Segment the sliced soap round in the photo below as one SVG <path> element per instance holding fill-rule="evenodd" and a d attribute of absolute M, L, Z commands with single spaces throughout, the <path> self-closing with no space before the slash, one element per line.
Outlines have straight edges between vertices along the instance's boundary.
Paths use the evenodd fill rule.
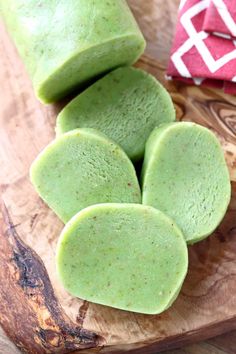
<path fill-rule="evenodd" d="M 163 86 L 151 75 L 141 70 L 130 67 L 123 67 L 115 70 L 104 77 L 91 86 L 73 100 L 62 110 L 57 119 L 56 129 L 57 135 L 68 131 L 77 128 L 85 127 L 98 129 L 104 133 L 119 144 L 133 161 L 138 160 L 144 156 L 145 143 L 153 129 L 163 123 L 171 122 L 175 120 L 175 110 L 170 96 Z"/>
<path fill-rule="evenodd" d="M 130 160 L 120 147 L 100 133 L 90 129 L 78 129 L 67 133 L 55 140 L 44 149 L 32 164 L 30 172 L 31 180 L 36 190 L 42 198 L 65 223 L 80 210 L 90 205 L 99 203 L 110 202 L 137 203 L 141 202 L 140 189 L 134 168 Z"/>
<path fill-rule="evenodd" d="M 194 243 L 203 239 L 212 233 L 221 221 L 225 213 L 230 200 L 231 189 L 228 171 L 220 144 L 214 134 L 206 128 L 196 124 L 188 122 L 181 122 L 164 125 L 160 128 L 154 130 L 147 142 L 142 173 L 143 204 L 150 205 L 163 211 L 173 219 L 182 230 L 188 243 Z"/>
<path fill-rule="evenodd" d="M 56 255 L 56 260 L 58 275 L 64 287 L 70 294 L 89 301 L 125 310 L 149 314 L 157 314 L 168 308 L 176 298 L 180 290 L 187 271 L 188 257 L 186 242 L 182 233 L 172 220 L 163 213 L 151 207 L 135 204 L 102 204 L 89 207 L 81 211 L 70 220 L 60 235 Z"/>

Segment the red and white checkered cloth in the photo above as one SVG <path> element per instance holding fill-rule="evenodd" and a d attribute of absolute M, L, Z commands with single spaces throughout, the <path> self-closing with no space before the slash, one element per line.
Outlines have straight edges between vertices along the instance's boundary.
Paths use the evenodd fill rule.
<path fill-rule="evenodd" d="M 209 10 L 210 0 L 182 0 L 180 4 L 177 28 L 167 72 L 167 79 L 176 79 L 199 85 L 207 85 L 224 89 L 226 93 L 236 94 L 236 40 L 229 40 L 209 33 L 203 30 L 203 27 L 206 23 L 206 14 Z"/>
<path fill-rule="evenodd" d="M 203 25 L 203 30 L 204 30 L 218 36 L 229 39 L 236 39 L 236 0 L 211 0 L 208 9 L 207 9 Z"/>

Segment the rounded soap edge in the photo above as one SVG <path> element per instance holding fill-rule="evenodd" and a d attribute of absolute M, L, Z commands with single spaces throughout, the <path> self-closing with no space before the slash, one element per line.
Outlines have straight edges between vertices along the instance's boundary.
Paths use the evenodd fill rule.
<path fill-rule="evenodd" d="M 139 183 L 135 169 L 132 163 L 127 155 L 123 150 L 118 144 L 114 142 L 103 133 L 94 129 L 90 128 L 78 128 L 71 131 L 67 132 L 63 134 L 59 137 L 53 140 L 39 153 L 31 164 L 30 168 L 29 173 L 30 180 L 36 191 L 39 195 L 42 200 L 51 208 L 47 201 L 41 194 L 39 190 L 37 181 L 38 179 L 37 175 L 38 171 L 38 163 L 42 160 L 49 156 L 53 153 L 56 146 L 60 141 L 65 141 L 71 136 L 89 136 L 93 139 L 99 140 L 104 144 L 110 149 L 112 145 L 113 146 L 118 149 L 119 157 L 125 161 L 129 170 L 130 176 L 132 179 L 132 184 L 133 184 L 132 188 L 135 193 L 135 201 L 141 203 L 141 191 Z M 67 218 L 60 214 L 56 213 L 53 208 L 54 213 L 65 223 L 67 220 Z"/>
<path fill-rule="evenodd" d="M 32 78 L 35 94 L 39 101 L 44 104 L 50 104 L 56 102 L 61 99 L 67 96 L 72 92 L 75 91 L 76 87 L 79 87 L 82 83 L 78 81 L 75 87 L 71 87 L 66 94 L 59 95 L 57 98 L 52 98 L 46 97 L 44 93 L 44 89 L 52 79 L 59 75 L 60 75 L 60 69 L 71 65 L 71 62 L 76 59 L 79 55 L 97 47 L 111 43 L 115 41 L 124 39 L 125 38 L 133 38 L 139 43 L 140 47 L 136 55 L 133 56 L 133 60 L 122 66 L 128 66 L 134 64 L 142 54 L 144 51 L 146 46 L 146 42 L 140 30 L 140 35 L 134 33 L 115 37 L 109 40 L 95 45 L 91 45 L 87 47 L 82 51 L 74 53 L 74 55 L 70 56 L 64 60 L 64 62 L 52 72 L 50 76 L 46 77 L 41 81 L 37 79 L 37 71 Z M 107 71 L 112 71 L 120 67 L 118 66 L 115 68 L 108 68 Z M 96 75 L 102 75 L 102 71 L 101 73 Z"/>
<path fill-rule="evenodd" d="M 225 207 L 222 213 L 222 217 L 208 233 L 193 239 L 191 238 L 185 238 L 187 244 L 192 245 L 205 239 L 211 235 L 221 223 L 224 217 L 229 205 L 231 197 L 231 189 L 230 176 L 229 172 L 222 147 L 219 140 L 215 134 L 211 130 L 206 127 L 201 125 L 194 122 L 181 122 L 177 122 L 165 123 L 158 127 L 156 127 L 150 135 L 148 140 L 146 144 L 145 151 L 143 167 L 141 173 L 142 202 L 145 206 L 149 204 L 145 204 L 145 177 L 148 173 L 148 169 L 147 165 L 153 164 L 150 161 L 154 160 L 155 151 L 161 143 L 162 139 L 165 139 L 165 134 L 169 132 L 173 128 L 178 127 L 182 125 L 190 127 L 196 127 L 210 135 L 211 135 L 212 141 L 216 144 L 218 148 L 221 153 L 222 163 L 222 167 L 224 167 L 227 175 L 228 181 L 228 193 Z M 148 155 L 153 155 L 150 157 L 146 156 L 146 148 Z"/>
<path fill-rule="evenodd" d="M 167 131 L 167 128 L 172 126 L 178 124 L 178 122 L 171 122 L 169 123 L 164 123 L 157 127 L 153 129 L 153 130 L 149 136 L 148 140 L 146 142 L 145 147 L 144 158 L 141 172 L 141 176 L 140 181 L 141 179 L 142 198 L 142 202 L 145 206 L 146 205 L 144 201 L 145 195 L 145 180 L 148 173 L 148 164 L 150 167 L 151 161 L 155 159 L 155 151 L 159 143 L 159 142 L 164 136 Z"/>
<path fill-rule="evenodd" d="M 95 89 L 97 85 L 102 85 L 106 81 L 110 81 L 114 75 L 119 77 L 130 73 L 135 76 L 133 76 L 134 80 L 142 81 L 142 80 L 146 81 L 146 85 L 151 86 L 151 90 L 157 94 L 157 101 L 160 96 L 160 100 L 167 100 L 166 104 L 163 105 L 168 114 L 168 121 L 161 124 L 167 124 L 175 121 L 176 117 L 176 113 L 175 108 L 173 102 L 169 93 L 163 85 L 151 74 L 147 72 L 142 69 L 130 66 L 124 66 L 115 69 L 111 71 L 104 76 L 98 80 L 69 102 L 62 110 L 58 115 L 56 120 L 56 124 L 55 131 L 57 137 L 65 133 L 62 128 L 63 124 L 67 119 L 71 109 L 75 110 L 77 105 L 79 104 L 80 99 L 83 99 L 83 96 L 89 95 L 90 91 Z M 129 158 L 134 162 L 140 161 L 144 154 L 145 147 L 144 149 L 139 151 L 134 154 L 129 154 Z M 159 125 L 156 126 L 159 127 Z"/>
<path fill-rule="evenodd" d="M 183 247 L 184 253 L 185 268 L 180 280 L 176 285 L 171 298 L 167 300 L 167 304 L 160 309 L 147 311 L 147 310 L 142 311 L 128 310 L 127 308 L 115 307 L 126 311 L 138 313 L 142 313 L 152 315 L 160 314 L 169 308 L 173 303 L 176 299 L 180 291 L 186 276 L 188 269 L 188 250 L 183 233 L 175 222 L 167 215 L 158 209 L 151 206 L 133 203 L 102 203 L 89 206 L 80 211 L 71 218 L 64 227 L 60 233 L 56 248 L 56 269 L 57 275 L 66 290 L 73 296 L 78 297 L 78 294 L 76 294 L 67 289 L 62 278 L 60 274 L 59 266 L 60 248 L 68 232 L 73 229 L 92 211 L 102 208 L 110 208 L 112 207 L 120 209 L 124 209 L 128 207 L 135 208 L 139 210 L 147 209 L 153 212 L 159 216 L 174 229 L 175 233 L 180 237 Z M 86 300 L 103 305 L 108 306 L 108 305 L 101 301 L 99 302 L 95 302 L 87 298 Z"/>
<path fill-rule="evenodd" d="M 116 68 L 97 80 L 91 85 L 84 90 L 84 91 L 80 93 L 75 97 L 67 104 L 65 106 L 60 112 L 57 116 L 55 130 L 57 137 L 64 133 L 60 127 L 60 123 L 65 119 L 66 119 L 64 115 L 73 107 L 77 105 L 80 99 L 85 95 L 89 94 L 91 90 L 98 85 L 99 85 L 114 75 L 119 74 L 123 72 L 125 76 L 127 72 L 132 72 L 136 74 L 140 74 L 140 80 L 148 78 L 152 83 L 160 89 L 164 94 L 168 100 L 171 107 L 172 115 L 170 121 L 174 121 L 176 117 L 176 114 L 173 102 L 169 93 L 163 85 L 151 74 L 147 72 L 140 68 L 138 68 L 128 65 L 129 66 L 124 66 Z"/>

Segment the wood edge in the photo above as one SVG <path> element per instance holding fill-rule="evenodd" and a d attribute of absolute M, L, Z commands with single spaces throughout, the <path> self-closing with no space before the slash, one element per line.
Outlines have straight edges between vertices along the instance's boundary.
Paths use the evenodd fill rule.
<path fill-rule="evenodd" d="M 0 292 L 0 324 L 8 336 L 15 344 L 19 348 L 24 352 L 35 354 L 52 352 L 63 353 L 68 353 L 72 351 L 101 347 L 105 339 L 96 333 L 88 331 L 82 327 L 83 323 L 77 324 L 72 322 L 64 312 L 55 295 L 46 269 L 42 261 L 35 251 L 25 244 L 19 236 L 9 214 L 3 200 L 1 200 L 0 211 L 0 280 L 1 285 Z"/>
<path fill-rule="evenodd" d="M 13 225 L 10 215 L 4 203 L 0 197 L 0 286 L 0 323 L 8 336 L 22 351 L 34 354 L 53 352 L 58 353 L 67 353 L 71 352 L 84 353 L 101 351 L 105 353 L 120 354 L 126 351 L 139 354 L 144 354 L 159 352 L 170 349 L 175 349 L 199 340 L 208 339 L 236 328 L 236 315 L 223 321 L 218 321 L 185 333 L 185 337 L 181 334 L 171 336 L 167 339 L 163 337 L 156 339 L 144 341 L 110 346 L 106 344 L 105 338 L 95 333 L 86 330 L 82 327 L 87 306 L 86 302 L 82 304 L 78 316 L 77 324 L 72 322 L 63 311 L 54 294 L 45 266 L 35 251 L 26 245 L 20 238 L 16 230 L 17 225 Z M 236 183 L 232 183 L 232 193 L 236 187 Z"/>
<path fill-rule="evenodd" d="M 184 333 L 186 335 L 185 337 L 181 334 L 170 336 L 166 339 L 164 338 L 154 342 L 150 343 L 143 341 L 143 345 L 144 346 L 140 347 L 140 343 L 135 343 L 129 344 L 130 347 L 133 346 L 127 353 L 142 354 L 154 354 L 160 353 L 164 351 L 176 349 L 199 341 L 203 341 L 222 334 L 232 331 L 236 329 L 236 316 L 235 316 L 222 322 L 215 322 L 209 325 Z M 126 349 L 127 345 L 119 346 L 118 350 L 115 349 L 115 346 L 107 346 L 104 353 L 118 354 L 123 354 Z"/>

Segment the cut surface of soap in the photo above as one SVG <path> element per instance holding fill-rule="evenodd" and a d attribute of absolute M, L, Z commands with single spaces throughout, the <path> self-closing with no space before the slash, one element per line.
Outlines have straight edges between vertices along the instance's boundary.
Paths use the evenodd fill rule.
<path fill-rule="evenodd" d="M 63 285 L 68 292 L 73 295 L 89 301 L 125 310 L 149 314 L 157 314 L 168 308 L 176 298 L 180 290 L 187 271 L 188 261 L 187 247 L 183 234 L 170 218 L 161 212 L 151 207 L 135 204 L 101 204 L 86 208 L 73 217 L 65 227 L 60 236 L 57 248 L 56 260 L 58 275 Z"/>
<path fill-rule="evenodd" d="M 193 243 L 202 240 L 213 232 L 223 218 L 230 200 L 231 189 L 228 171 L 221 146 L 214 134 L 206 128 L 196 124 L 187 122 L 181 122 L 164 125 L 158 129 L 154 130 L 149 139 L 146 146 L 142 175 L 143 204 L 150 205 L 161 210 L 171 217 L 182 230 L 188 243 Z"/>
<path fill-rule="evenodd" d="M 36 94 L 43 103 L 50 103 L 63 97 L 77 87 L 100 75 L 105 73 L 117 67 L 134 63 L 143 52 L 145 45 L 145 41 L 125 0 L 90 1 L 86 0 L 56 0 L 44 1 L 38 7 L 34 0 L 0 0 L 1 13 L 12 37 L 32 79 Z"/>
<path fill-rule="evenodd" d="M 144 156 L 145 143 L 153 129 L 163 123 L 171 122 L 175 120 L 175 110 L 170 96 L 163 86 L 151 75 L 141 70 L 130 67 L 123 67 L 115 70 L 99 80 L 70 102 L 62 111 L 58 116 L 56 129 L 57 135 L 76 128 L 81 128 L 85 127 L 99 129 L 119 144 L 133 161 L 138 160 Z"/>
<path fill-rule="evenodd" d="M 133 165 L 121 148 L 102 134 L 91 129 L 79 129 L 67 133 L 55 140 L 43 150 L 32 164 L 30 172 L 31 180 L 36 190 L 42 198 L 55 212 L 65 223 L 80 210 L 90 205 L 99 203 L 110 202 L 139 203 L 141 200 L 139 185 Z"/>

